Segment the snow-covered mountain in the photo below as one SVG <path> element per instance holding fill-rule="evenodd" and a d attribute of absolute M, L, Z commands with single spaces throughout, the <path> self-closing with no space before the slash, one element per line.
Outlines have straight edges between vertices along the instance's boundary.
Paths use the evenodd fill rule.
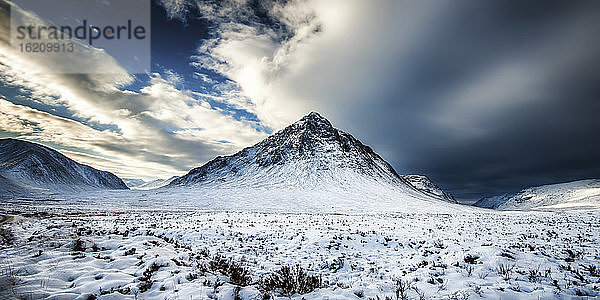
<path fill-rule="evenodd" d="M 424 175 L 401 175 L 403 179 L 414 187 L 421 191 L 435 196 L 446 201 L 454 203 L 458 203 L 454 197 L 445 191 L 436 184 L 428 177 Z"/>
<path fill-rule="evenodd" d="M 577 208 L 600 208 L 600 180 L 596 179 L 585 180 L 527 188 L 514 195 L 503 195 L 485 198 L 478 201 L 474 205 L 480 207 L 504 210 L 548 209 Z"/>
<path fill-rule="evenodd" d="M 348 171 L 363 175 L 383 181 L 406 184 L 402 178 L 396 174 L 392 167 L 373 151 L 370 147 L 366 146 L 349 134 L 334 128 L 329 121 L 314 111 L 300 120 L 253 146 L 244 149 L 234 155 L 223 157 L 219 156 L 200 167 L 192 169 L 189 173 L 173 181 L 170 185 L 192 185 L 200 183 L 224 183 L 231 182 L 237 184 L 243 183 L 252 186 L 267 184 L 271 186 L 280 184 L 289 185 L 314 186 L 326 183 L 331 183 L 346 179 L 342 176 Z"/>
<path fill-rule="evenodd" d="M 157 179 L 147 182 L 143 182 L 145 183 L 133 187 L 133 189 L 143 190 L 147 190 L 154 189 L 166 186 L 167 185 L 176 178 L 178 178 L 178 176 L 172 176 L 172 177 L 165 179 Z"/>
<path fill-rule="evenodd" d="M 147 182 L 141 179 L 131 178 L 122 178 L 123 181 L 130 189 L 147 183 Z"/>
<path fill-rule="evenodd" d="M 363 144 L 351 135 L 333 127 L 329 121 L 317 113 L 313 112 L 298 121 L 251 147 L 246 148 L 230 156 L 218 157 L 199 167 L 193 169 L 187 174 L 172 181 L 168 187 L 191 187 L 217 189 L 221 195 L 223 190 L 241 189 L 248 195 L 257 190 L 263 190 L 255 196 L 259 198 L 269 195 L 279 198 L 302 198 L 313 206 L 318 199 L 343 199 L 347 204 L 373 201 L 384 203 L 406 203 L 420 200 L 449 201 L 450 197 L 439 191 L 439 187 L 421 180 L 422 186 L 414 186 L 403 177 L 398 175 L 392 167 L 369 147 Z M 316 203 L 321 206 L 327 203 Z M 426 186 L 428 190 L 422 190 Z"/>
<path fill-rule="evenodd" d="M 514 196 L 516 195 L 514 194 L 500 194 L 502 195 L 497 195 L 485 197 L 482 198 L 473 204 L 471 205 L 483 208 L 496 209 L 501 205 L 508 201 L 508 200 Z"/>
<path fill-rule="evenodd" d="M 22 184 L 20 184 L 1 175 L 0 176 L 0 196 L 7 196 L 22 195 L 26 193 L 28 193 L 31 188 L 32 187 Z"/>
<path fill-rule="evenodd" d="M 0 173 L 2 185 L 14 189 L 22 187 L 34 187 L 55 190 L 78 190 L 101 189 L 128 189 L 122 180 L 110 172 L 96 170 L 92 167 L 75 162 L 58 152 L 42 145 L 26 141 L 14 139 L 0 139 Z"/>

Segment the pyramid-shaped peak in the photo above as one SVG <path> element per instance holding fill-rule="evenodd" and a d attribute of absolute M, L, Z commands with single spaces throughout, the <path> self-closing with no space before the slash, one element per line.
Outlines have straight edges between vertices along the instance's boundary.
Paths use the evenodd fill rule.
<path fill-rule="evenodd" d="M 303 118 L 320 119 L 325 119 L 326 121 L 326 118 L 325 118 L 318 113 L 319 112 L 313 111 L 311 112 Z"/>
<path fill-rule="evenodd" d="M 329 120 L 324 117 L 317 112 L 312 111 L 314 112 L 311 112 L 307 115 L 301 118 L 297 123 L 304 124 L 309 123 L 307 124 L 314 125 L 319 125 L 329 127 L 333 127 Z"/>
<path fill-rule="evenodd" d="M 0 139 L 0 172 L 0 176 L 7 180 L 22 183 L 36 188 L 38 187 L 51 190 L 62 191 L 64 187 L 68 190 L 105 189 L 128 189 L 124 182 L 112 173 L 95 169 L 91 167 L 74 161 L 55 150 L 37 143 L 16 139 Z"/>
<path fill-rule="evenodd" d="M 314 112 L 310 112 L 308 115 L 304 116 L 301 120 L 322 121 L 329 122 L 327 119 L 317 112 L 313 111 Z"/>

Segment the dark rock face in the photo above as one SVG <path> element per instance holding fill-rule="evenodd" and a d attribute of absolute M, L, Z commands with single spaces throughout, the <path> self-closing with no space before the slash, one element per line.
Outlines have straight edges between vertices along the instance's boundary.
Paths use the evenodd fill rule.
<path fill-rule="evenodd" d="M 14 139 L 2 139 L 0 142 L 0 175 L 9 180 L 21 184 L 38 187 L 70 187 L 76 189 L 128 189 L 124 182 L 112 173 L 104 171 L 100 171 L 86 165 L 80 164 L 70 159 L 58 152 L 49 148 L 35 143 Z"/>

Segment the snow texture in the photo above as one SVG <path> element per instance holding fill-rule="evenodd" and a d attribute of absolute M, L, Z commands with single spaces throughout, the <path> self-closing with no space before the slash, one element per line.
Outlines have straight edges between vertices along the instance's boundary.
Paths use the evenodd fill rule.
<path fill-rule="evenodd" d="M 600 214 L 594 213 L 505 212 L 477 209 L 464 213 L 319 214 L 181 210 L 175 211 L 162 208 L 135 210 L 128 204 L 122 204 L 119 209 L 94 211 L 53 201 L 41 207 L 22 202 L 0 205 L 3 237 L 9 237 L 0 244 L 0 298 L 102 299 L 235 299 L 251 300 L 271 296 L 277 299 L 383 299 L 387 296 L 395 299 L 398 279 L 409 287 L 404 293 L 410 299 L 464 299 L 593 299 L 599 296 Z M 284 266 L 300 265 L 310 275 L 320 277 L 321 283 L 317 289 L 285 297 L 280 290 L 267 291 L 260 282 Z M 242 268 L 249 280 L 242 284 L 232 274 L 230 264 Z"/>
<path fill-rule="evenodd" d="M 96 170 L 78 164 L 47 148 L 26 142 L 3 141 L 0 186 L 3 195 L 22 194 L 0 202 L 0 299 L 389 299 L 568 299 L 592 299 L 600 297 L 600 212 L 597 208 L 599 181 L 591 180 L 526 189 L 508 200 L 487 199 L 488 206 L 526 211 L 497 211 L 456 204 L 452 197 L 423 175 L 400 176 L 381 157 L 350 135 L 332 127 L 328 121 L 314 112 L 256 145 L 230 156 L 217 158 L 162 187 L 148 190 L 66 189 L 55 191 L 35 186 L 99 186 L 102 181 Z M 293 286 L 293 279 L 286 279 L 277 287 L 269 279 L 285 266 L 297 266 L 319 281 L 314 287 L 286 292 L 281 286 Z M 122 181 L 110 180 L 116 187 L 125 187 Z M 114 179 L 114 175 L 103 171 L 104 176 Z M 307 282 L 306 276 L 297 282 Z"/>

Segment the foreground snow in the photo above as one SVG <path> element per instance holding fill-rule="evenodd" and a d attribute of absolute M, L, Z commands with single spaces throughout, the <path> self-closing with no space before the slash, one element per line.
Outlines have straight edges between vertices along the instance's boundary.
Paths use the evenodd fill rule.
<path fill-rule="evenodd" d="M 419 299 L 419 293 L 427 299 L 563 299 L 581 295 L 597 296 L 600 284 L 599 243 L 600 214 L 596 212 L 559 213 L 545 212 L 496 212 L 483 210 L 455 211 L 451 213 L 332 214 L 284 213 L 278 212 L 169 210 L 156 207 L 147 210 L 113 206 L 107 211 L 83 209 L 76 205 L 53 202 L 45 206 L 14 202 L 1 206 L 2 213 L 13 217 L 3 218 L 0 297 L 21 297 L 64 299 L 97 297 L 103 299 L 232 299 L 236 293 L 242 299 L 261 299 L 265 286 L 258 283 L 284 266 L 299 265 L 310 274 L 320 277 L 320 287 L 308 294 L 291 296 L 300 299 L 353 299 L 395 296 L 396 289 L 405 284 L 410 286 L 406 293 L 410 299 Z M 237 274 L 222 265 L 236 265 Z M 281 291 L 276 289 L 269 294 L 280 298 Z"/>
<path fill-rule="evenodd" d="M 141 209 L 148 210 L 219 210 L 250 211 L 280 213 L 372 213 L 395 212 L 434 212 L 438 213 L 474 211 L 478 208 L 447 202 L 425 194 L 412 188 L 390 186 L 389 184 L 363 178 L 360 184 L 352 185 L 348 183 L 309 189 L 303 187 L 259 186 L 250 187 L 213 184 L 194 187 L 168 187 L 152 190 L 102 190 L 71 193 L 40 192 L 14 197 L 0 198 L 6 204 L 27 202 L 34 203 L 38 206 L 62 204 L 70 207 L 91 210 L 121 210 L 125 208 L 135 210 Z M 352 183 L 356 183 L 360 179 L 344 175 Z"/>

